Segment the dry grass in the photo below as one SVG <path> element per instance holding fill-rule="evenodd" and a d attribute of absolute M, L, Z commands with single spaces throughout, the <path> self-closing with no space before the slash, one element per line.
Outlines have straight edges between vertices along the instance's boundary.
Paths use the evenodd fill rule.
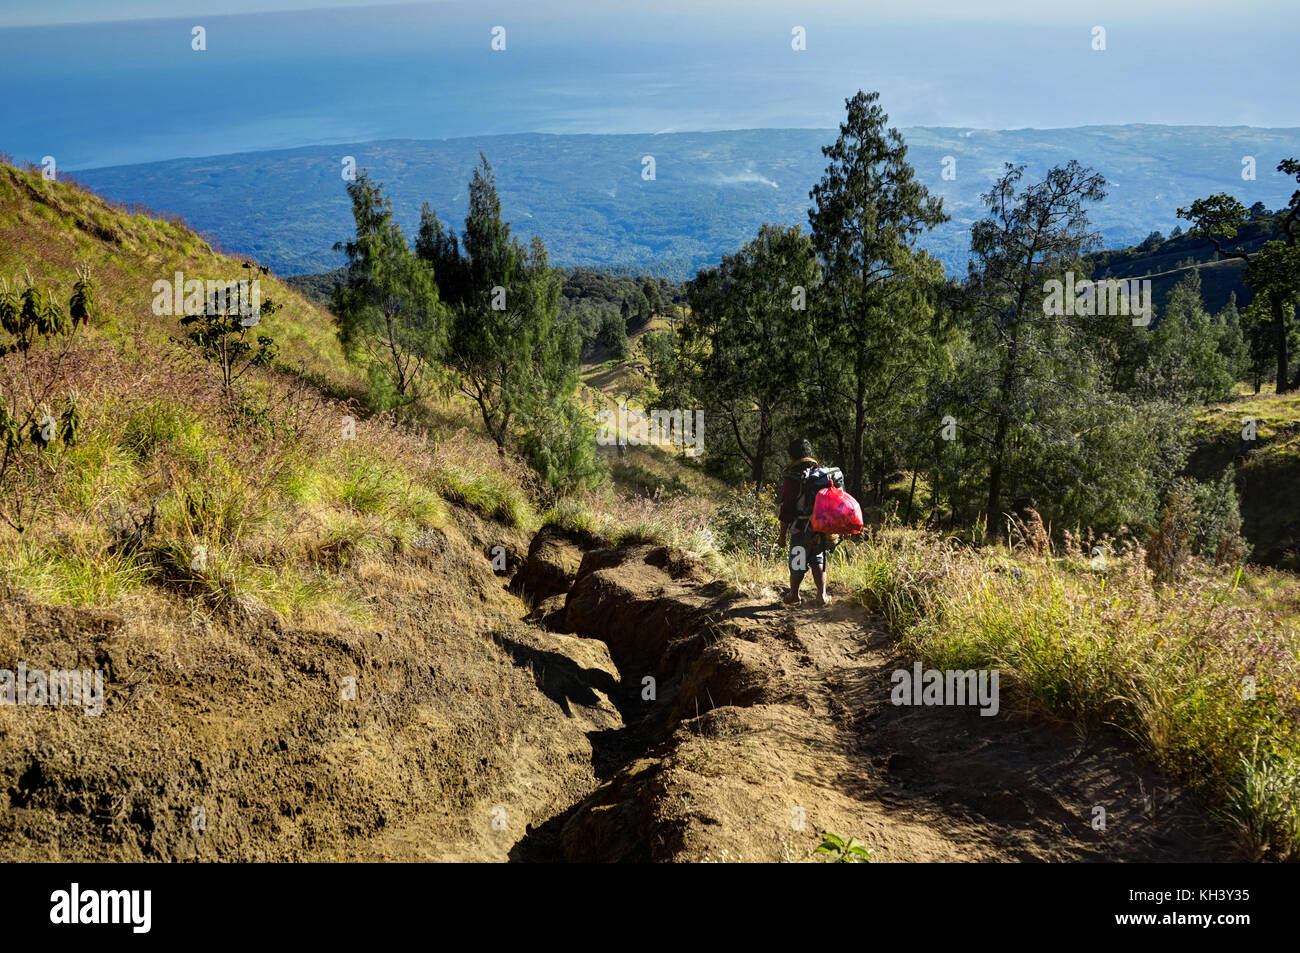
<path fill-rule="evenodd" d="M 884 614 L 903 647 L 929 667 L 949 670 L 997 666 L 1003 687 L 1027 706 L 1074 721 L 1082 727 L 1113 726 L 1128 734 L 1153 763 L 1195 790 L 1239 835 L 1244 846 L 1259 858 L 1282 859 L 1300 854 L 1300 580 L 1287 572 L 1217 568 L 1192 559 L 1174 584 L 1156 584 L 1143 546 L 1132 538 L 1070 537 L 1064 547 L 976 547 L 925 531 L 893 525 L 841 544 L 829 558 L 831 589 Z M 720 507 L 702 507 L 688 497 L 570 500 L 550 517 L 611 539 L 653 539 L 699 554 L 718 577 L 749 591 L 783 586 L 786 572 L 785 556 L 754 535 L 751 546 L 737 538 L 736 526 L 762 528 L 768 498 L 738 495 Z M 752 520 L 736 518 L 748 499 Z"/>
<path fill-rule="evenodd" d="M 144 588 L 157 587 L 186 596 L 214 611 L 259 605 L 294 621 L 323 612 L 358 618 L 359 609 L 338 574 L 358 560 L 406 554 L 420 534 L 447 527 L 449 500 L 513 527 L 533 524 L 526 467 L 464 431 L 442 439 L 414 433 L 386 418 L 355 421 L 355 434 L 345 428 L 350 407 L 327 399 L 289 375 L 265 371 L 252 380 L 241 402 L 233 405 L 223 397 L 212 369 L 179 347 L 155 348 L 153 360 L 141 363 L 110 342 L 98 340 L 79 349 L 66 384 L 80 393 L 85 422 L 77 445 L 49 452 L 43 490 L 34 498 L 26 532 L 0 531 L 0 570 L 11 585 L 46 603 L 111 607 Z"/>
<path fill-rule="evenodd" d="M 42 286 L 70 290 L 78 265 L 90 265 L 104 322 L 99 333 L 124 345 L 138 339 L 148 350 L 179 334 L 175 317 L 153 314 L 153 282 L 173 279 L 177 270 L 192 279 L 246 278 L 241 257 L 224 255 L 170 217 L 121 206 L 65 182 L 46 182 L 38 171 L 21 170 L 0 162 L 0 274 L 12 279 L 29 273 Z M 335 335 L 332 318 L 278 280 L 274 275 L 261 276 L 263 295 L 285 306 L 267 326 L 279 345 L 282 364 L 311 376 L 333 392 L 357 391 L 358 376 L 348 365 Z"/>
<path fill-rule="evenodd" d="M 636 542 L 660 542 L 700 556 L 716 552 L 715 538 L 710 523 L 713 506 L 689 494 L 658 493 L 648 496 L 622 494 L 608 489 L 588 491 L 561 499 L 544 515 L 544 520 L 570 530 L 589 534 L 607 541 L 611 545 Z"/>
<path fill-rule="evenodd" d="M 112 204 L 69 184 L 46 182 L 38 172 L 0 164 L 0 272 L 66 295 L 79 265 L 90 263 L 101 320 L 82 330 L 61 371 L 59 394 L 77 394 L 83 425 L 76 445 L 45 452 L 25 531 L 0 530 L 0 570 L 9 585 L 51 604 L 113 606 L 160 587 L 213 611 L 267 609 L 294 620 L 321 613 L 356 617 L 361 611 L 338 575 L 357 561 L 406 554 L 420 534 L 446 527 L 449 501 L 510 526 L 532 525 L 534 484 L 525 465 L 457 426 L 438 435 L 416 433 L 383 416 L 365 420 L 354 403 L 325 396 L 361 393 L 361 374 L 344 360 L 331 318 L 268 275 L 262 292 L 285 306 L 264 327 L 281 348 L 282 364 L 247 377 L 238 400 L 223 397 L 214 367 L 180 344 L 178 318 L 153 313 L 153 282 L 181 271 L 193 278 L 242 276 L 241 262 L 218 254 L 178 223 Z M 445 421 L 465 420 L 462 408 L 442 408 Z"/>
<path fill-rule="evenodd" d="M 1085 725 L 1109 724 L 1126 731 L 1155 764 L 1202 793 L 1239 831 L 1246 846 L 1260 856 L 1286 858 L 1300 851 L 1300 631 L 1284 607 L 1252 596 L 1240 585 L 1245 573 L 1197 566 L 1172 587 L 1155 587 L 1141 545 L 1131 541 L 1115 545 L 1099 560 L 1089 548 L 1036 557 L 995 547 L 977 550 L 921 532 L 895 528 L 877 532 L 848 552 L 832 576 L 886 616 L 903 643 L 928 666 L 950 670 L 993 665 L 1001 671 L 1002 683 L 1049 710 Z"/>

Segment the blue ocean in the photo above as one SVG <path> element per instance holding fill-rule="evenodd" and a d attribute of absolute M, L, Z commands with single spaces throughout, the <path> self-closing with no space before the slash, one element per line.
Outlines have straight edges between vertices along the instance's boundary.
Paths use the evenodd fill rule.
<path fill-rule="evenodd" d="M 1095 50 L 1086 14 L 997 23 L 937 12 L 908 19 L 880 15 L 881 5 L 658 5 L 635 8 L 609 3 L 451 3 L 2 28 L 0 34 L 0 150 L 30 162 L 51 154 L 63 170 L 319 144 L 398 138 L 432 139 L 517 132 L 644 133 L 754 128 L 830 128 L 840 122 L 844 99 L 860 88 L 879 89 L 892 121 L 900 126 L 937 125 L 1000 129 L 1139 122 L 1279 126 L 1300 126 L 1300 108 L 1291 90 L 1277 88 L 1274 63 L 1289 62 L 1299 39 L 1294 12 L 1264 31 L 1234 10 L 1191 17 L 1108 19 L 1105 51 Z M 1205 63 L 1231 64 L 1208 79 Z M 492 49 L 496 26 L 504 49 Z"/>

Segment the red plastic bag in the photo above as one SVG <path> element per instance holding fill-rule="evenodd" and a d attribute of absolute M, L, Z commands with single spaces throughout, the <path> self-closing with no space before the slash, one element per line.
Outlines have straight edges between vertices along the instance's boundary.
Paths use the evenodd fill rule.
<path fill-rule="evenodd" d="M 811 518 L 811 528 L 817 532 L 838 535 L 854 535 L 863 529 L 863 518 L 860 506 L 852 496 L 842 489 L 834 487 L 829 487 L 818 491 L 814 500 L 814 506 Z"/>

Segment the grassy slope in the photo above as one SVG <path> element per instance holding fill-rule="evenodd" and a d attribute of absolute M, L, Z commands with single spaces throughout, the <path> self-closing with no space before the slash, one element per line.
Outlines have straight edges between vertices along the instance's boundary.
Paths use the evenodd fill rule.
<path fill-rule="evenodd" d="M 1245 538 L 1254 545 L 1253 560 L 1270 565 L 1300 570 L 1300 509 L 1294 504 L 1300 491 L 1300 394 L 1275 395 L 1267 388 L 1258 395 L 1246 391 L 1232 401 L 1209 406 L 1199 412 L 1194 433 L 1195 447 L 1188 469 L 1201 480 L 1215 478 L 1229 466 L 1235 466 Z M 1242 433 L 1245 419 L 1255 420 L 1256 439 L 1252 444 L 1243 440 Z"/>
<path fill-rule="evenodd" d="M 535 637 L 520 625 L 521 604 L 503 591 L 486 558 L 496 545 L 520 560 L 533 524 L 528 474 L 467 431 L 415 436 L 379 419 L 358 419 L 354 439 L 344 439 L 345 397 L 363 385 L 338 348 L 329 316 L 269 277 L 263 292 L 286 306 L 263 326 L 280 342 L 283 367 L 246 377 L 243 406 L 258 415 L 251 423 L 222 398 L 213 366 L 176 344 L 177 321 L 151 313 L 152 283 L 181 269 L 190 277 L 240 277 L 242 269 L 180 226 L 111 207 L 88 193 L 0 164 L 0 276 L 49 288 L 66 302 L 78 265 L 92 269 L 103 321 L 76 334 L 62 390 L 77 392 L 84 422 L 76 445 L 45 451 L 24 534 L 0 525 L 0 668 L 99 668 L 106 672 L 104 715 L 93 719 L 73 709 L 0 708 L 0 786 L 10 794 L 0 831 L 5 859 L 347 859 L 395 820 L 420 816 L 436 847 L 477 857 L 494 851 L 489 826 L 470 823 L 497 803 L 509 803 L 512 825 L 543 817 L 577 765 L 590 764 L 590 746 L 575 720 L 539 703 L 532 676 L 497 642 L 508 638 L 516 654 Z M 154 524 L 135 546 L 123 531 L 145 521 L 156 503 Z M 196 837 L 190 819 L 202 806 L 208 829 Z M 356 678 L 355 701 L 340 695 L 344 677 Z M 450 407 L 449 429 L 467 423 Z"/>
<path fill-rule="evenodd" d="M 489 514 L 500 510 L 516 522 L 530 518 L 519 468 L 498 469 L 496 457 L 467 437 L 441 450 L 380 421 L 360 421 L 355 440 L 343 440 L 343 417 L 360 411 L 336 400 L 364 391 L 360 374 L 343 359 L 330 316 L 270 276 L 263 277 L 263 294 L 285 305 L 264 327 L 281 348 L 278 369 L 248 376 L 248 404 L 266 416 L 259 427 L 240 420 L 223 405 L 214 368 L 174 341 L 181 333 L 176 318 L 152 314 L 153 282 L 182 270 L 188 278 L 241 277 L 243 268 L 179 225 L 118 209 L 74 187 L 43 181 L 38 174 L 0 165 L 0 274 L 12 281 L 31 279 L 66 299 L 78 266 L 90 266 L 103 321 L 79 334 L 67 389 L 79 391 L 86 420 L 81 442 L 50 461 L 56 473 L 25 538 L 0 530 L 0 568 L 45 600 L 102 605 L 148 585 L 149 569 L 111 555 L 117 515 L 141 516 L 159 499 L 158 552 L 188 552 L 201 545 L 214 555 L 211 585 L 220 588 L 221 575 L 264 596 L 278 610 L 298 609 L 313 601 L 345 607 L 349 601 L 317 577 L 320 551 L 381 554 L 449 521 L 446 499 L 469 500 Z"/>
<path fill-rule="evenodd" d="M 160 344 L 178 332 L 174 319 L 152 315 L 152 283 L 159 279 L 173 280 L 174 271 L 183 271 L 187 278 L 244 278 L 241 259 L 223 256 L 181 224 L 116 207 L 78 188 L 46 181 L 38 174 L 0 164 L 0 274 L 11 280 L 29 270 L 36 281 L 62 289 L 70 289 L 78 264 L 91 264 L 102 309 L 109 321 L 102 334 L 117 344 L 142 331 L 148 344 Z M 264 276 L 263 295 L 285 303 L 285 309 L 276 316 L 274 330 L 283 361 L 295 367 L 300 364 L 323 381 L 346 390 L 357 387 L 356 373 L 346 366 L 329 315 L 289 289 L 274 276 Z"/>
<path fill-rule="evenodd" d="M 1300 855 L 1300 663 L 1300 581 L 1293 575 L 1265 570 L 1248 574 L 1196 565 L 1174 587 L 1153 587 L 1141 545 L 1103 541 L 1108 553 L 1103 562 L 1090 558 L 1092 540 L 1044 556 L 995 548 L 971 550 L 906 530 L 875 535 L 843 564 L 842 575 L 868 602 L 884 611 L 904 646 L 927 665 L 943 670 L 991 665 L 1001 669 L 1004 687 L 1044 712 L 1071 720 L 1085 737 L 1092 726 L 1109 723 L 1126 732 L 1153 763 L 1198 794 L 1253 856 L 1278 859 Z"/>

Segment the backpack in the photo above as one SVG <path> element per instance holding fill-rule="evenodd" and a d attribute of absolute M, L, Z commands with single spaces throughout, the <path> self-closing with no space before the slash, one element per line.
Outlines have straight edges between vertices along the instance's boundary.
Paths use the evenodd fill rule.
<path fill-rule="evenodd" d="M 791 477 L 799 481 L 795 502 L 796 519 L 811 519 L 817 494 L 820 490 L 832 487 L 842 489 L 844 484 L 843 472 L 837 467 L 818 467 L 806 469 L 800 477 Z"/>

